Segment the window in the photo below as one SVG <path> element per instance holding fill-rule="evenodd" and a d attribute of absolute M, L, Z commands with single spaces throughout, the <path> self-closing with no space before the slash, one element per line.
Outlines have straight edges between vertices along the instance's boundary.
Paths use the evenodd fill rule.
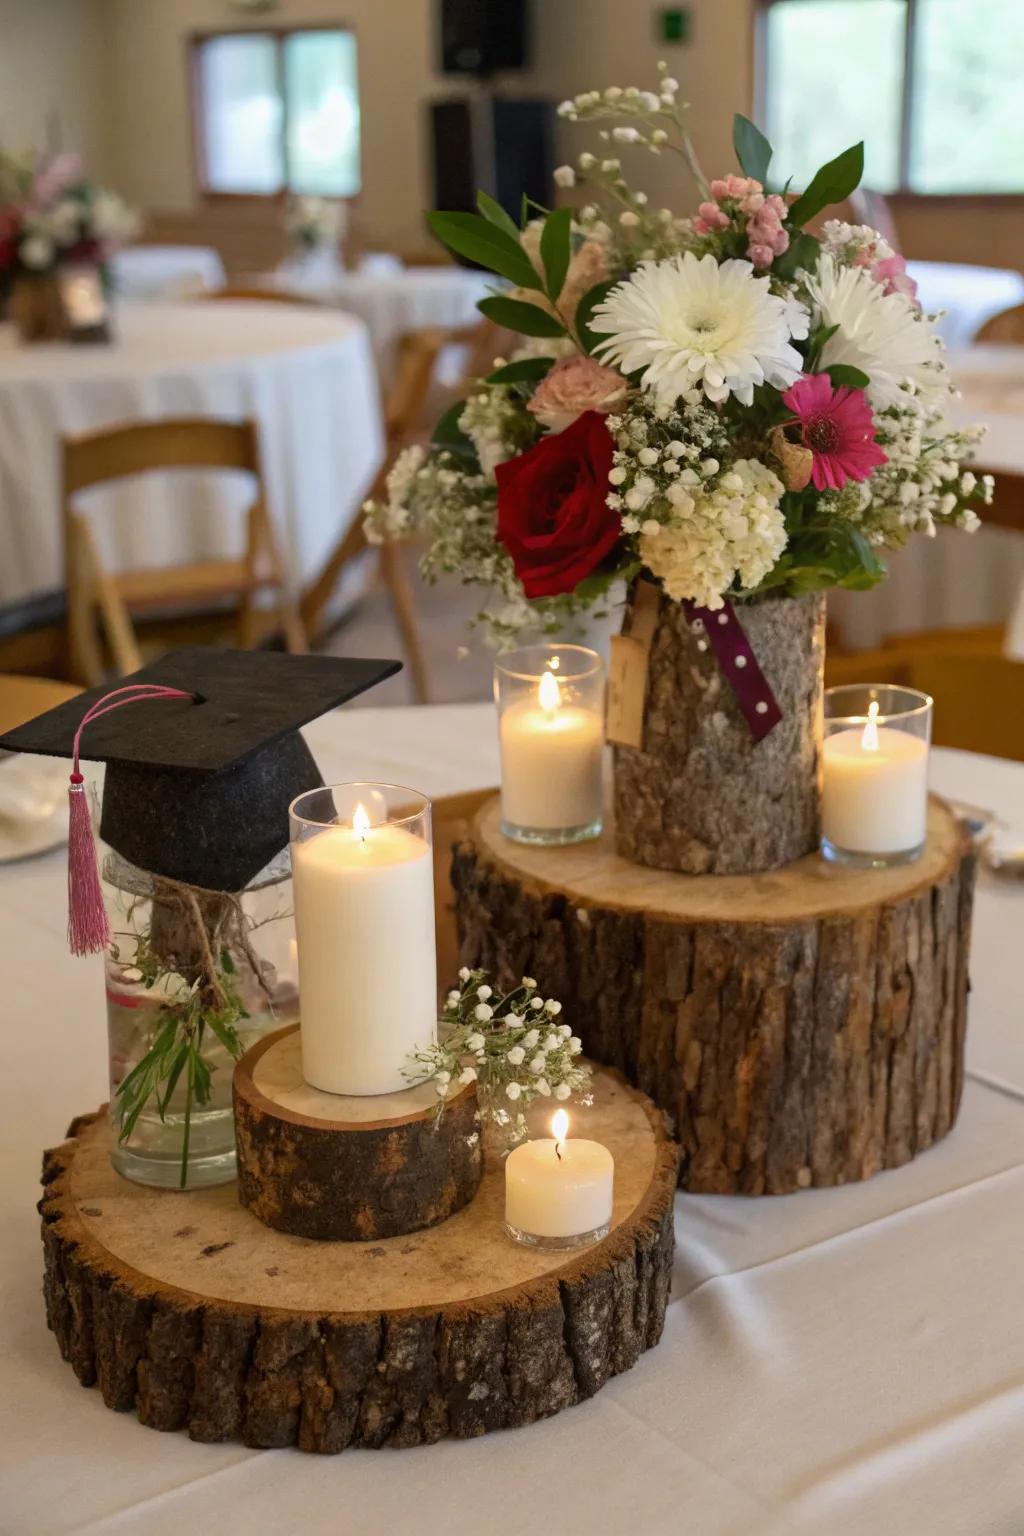
<path fill-rule="evenodd" d="M 355 37 L 349 31 L 310 28 L 290 31 L 238 31 L 201 36 L 193 41 L 194 106 L 202 190 L 215 194 L 273 196 L 285 192 L 328 197 L 353 197 L 360 189 L 360 124 Z"/>
<path fill-rule="evenodd" d="M 1024 136 L 1020 93 L 1024 54 L 1024 4 L 1019 0 L 763 0 L 763 114 L 778 166 L 804 186 L 816 168 L 862 137 L 866 148 L 865 185 L 883 192 L 902 190 L 928 194 L 1024 193 Z"/>

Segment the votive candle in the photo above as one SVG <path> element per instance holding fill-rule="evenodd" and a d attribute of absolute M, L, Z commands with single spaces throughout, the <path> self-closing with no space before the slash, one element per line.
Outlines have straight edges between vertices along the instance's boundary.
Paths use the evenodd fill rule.
<path fill-rule="evenodd" d="M 505 1162 L 505 1227 L 511 1237 L 532 1247 L 567 1248 L 598 1240 L 608 1233 L 612 1213 L 614 1161 L 608 1147 L 588 1139 L 568 1139 L 569 1114 L 560 1109 L 552 1118 L 552 1137 L 531 1140 L 513 1149 Z"/>
<path fill-rule="evenodd" d="M 926 840 L 931 698 L 914 690 L 879 685 L 875 687 L 830 689 L 826 694 L 825 738 L 823 744 L 821 820 L 823 853 L 835 861 L 873 865 L 906 862 L 920 855 Z"/>

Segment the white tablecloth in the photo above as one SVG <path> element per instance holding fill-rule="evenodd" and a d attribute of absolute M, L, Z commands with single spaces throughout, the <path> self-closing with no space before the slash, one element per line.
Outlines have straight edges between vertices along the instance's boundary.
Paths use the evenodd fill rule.
<path fill-rule="evenodd" d="M 80 1388 L 44 1326 L 36 1200 L 40 1148 L 59 1141 L 71 1116 L 105 1098 L 105 1022 L 99 969 L 68 957 L 64 944 L 64 865 L 60 854 L 0 871 L 0 941 L 5 991 L 4 1104 L 0 1169 L 3 1307 L 0 1316 L 0 1528 L 14 1536 L 245 1531 L 247 1536 L 400 1531 L 422 1536 L 515 1532 L 522 1536 L 897 1536 L 1017 1536 L 1024 1527 L 1024 1235 L 1024 1055 L 1019 952 L 1024 923 L 1024 889 L 980 876 L 974 934 L 967 1082 L 959 1123 L 948 1139 L 907 1167 L 855 1186 L 763 1200 L 678 1196 L 674 1295 L 661 1345 L 584 1405 L 526 1429 L 406 1451 L 346 1452 L 339 1459 L 191 1444 L 183 1435 L 160 1435 L 104 1408 L 97 1391 Z M 326 777 L 392 779 L 437 794 L 493 784 L 497 769 L 492 713 L 487 705 L 340 712 L 308 731 Z M 938 789 L 1024 817 L 1024 767 L 959 753 L 935 752 L 933 779 Z"/>
<path fill-rule="evenodd" d="M 185 415 L 258 419 L 270 507 L 296 582 L 312 578 L 357 510 L 383 454 L 378 386 L 366 329 L 357 319 L 269 304 L 168 304 L 123 302 L 114 308 L 115 342 L 112 346 L 18 345 L 10 327 L 0 329 L 0 605 L 60 586 L 63 574 L 58 437 L 120 422 Z M 171 564 L 240 553 L 244 535 L 242 513 L 252 494 L 243 476 L 155 474 L 81 499 L 96 508 L 95 528 L 110 566 Z"/>
<path fill-rule="evenodd" d="M 225 283 L 226 275 L 221 256 L 210 246 L 134 246 L 119 252 L 111 260 L 111 274 L 115 293 L 123 297 L 149 299 L 174 299 L 217 289 Z"/>
<path fill-rule="evenodd" d="M 1024 302 L 1024 274 L 1016 270 L 955 263 L 910 260 L 907 264 L 908 273 L 917 282 L 919 300 L 927 313 L 944 311 L 936 326 L 947 347 L 960 348 L 970 345 L 979 328 L 993 315 Z"/>
<path fill-rule="evenodd" d="M 829 593 L 829 616 L 840 626 L 844 643 L 858 647 L 874 646 L 891 634 L 943 627 L 1008 623 L 1012 638 L 1008 649 L 1024 658 L 1024 536 L 1012 530 L 984 527 L 973 535 L 943 528 L 932 541 L 916 535 L 902 552 L 884 555 L 890 571 L 888 579 L 868 593 Z M 975 468 L 1024 474 L 1024 347 L 985 345 L 951 351 L 947 360 L 962 396 L 950 413 L 957 423 L 981 423 L 987 434 L 978 449 Z"/>
<path fill-rule="evenodd" d="M 475 305 L 493 289 L 495 280 L 492 275 L 453 266 L 425 267 L 378 271 L 371 264 L 367 270 L 346 271 L 340 267 L 333 272 L 319 267 L 288 266 L 264 280 L 358 316 L 368 327 L 382 380 L 388 383 L 393 365 L 395 344 L 402 334 L 414 329 L 432 326 L 450 328 L 474 324 L 480 317 Z"/>

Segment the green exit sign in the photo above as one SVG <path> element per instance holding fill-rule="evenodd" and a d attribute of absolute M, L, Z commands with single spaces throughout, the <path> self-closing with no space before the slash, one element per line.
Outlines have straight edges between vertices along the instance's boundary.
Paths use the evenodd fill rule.
<path fill-rule="evenodd" d="M 674 7 L 662 7 L 657 13 L 657 40 L 664 43 L 681 44 L 688 44 L 692 37 L 692 11 L 690 6 L 678 6 Z"/>

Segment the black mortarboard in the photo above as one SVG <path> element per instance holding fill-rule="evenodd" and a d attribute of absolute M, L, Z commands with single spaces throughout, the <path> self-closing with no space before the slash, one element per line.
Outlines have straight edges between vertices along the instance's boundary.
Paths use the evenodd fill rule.
<path fill-rule="evenodd" d="M 158 875 L 213 890 L 240 891 L 288 843 L 288 804 L 298 795 L 324 782 L 298 728 L 400 670 L 400 662 L 187 647 L 171 653 L 126 679 L 83 693 L 0 737 L 0 747 L 12 751 L 71 757 L 75 733 L 87 710 L 115 688 L 131 684 L 161 684 L 193 693 L 197 702 L 143 699 L 96 718 L 87 725 L 81 744 L 82 758 L 107 763 L 100 829 L 101 837 L 130 863 Z"/>

